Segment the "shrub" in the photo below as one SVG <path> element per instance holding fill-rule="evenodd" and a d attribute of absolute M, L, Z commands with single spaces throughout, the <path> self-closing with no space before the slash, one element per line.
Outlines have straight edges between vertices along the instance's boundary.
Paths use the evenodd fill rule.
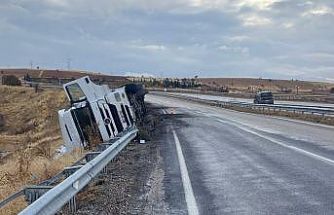
<path fill-rule="evenodd" d="M 16 86 L 21 86 L 21 82 L 16 76 L 12 75 L 5 75 L 3 76 L 2 77 L 2 83 L 3 85 Z"/>
<path fill-rule="evenodd" d="M 3 115 L 1 113 L 0 116 L 0 130 L 1 132 L 4 127 L 5 125 L 5 120 Z"/>

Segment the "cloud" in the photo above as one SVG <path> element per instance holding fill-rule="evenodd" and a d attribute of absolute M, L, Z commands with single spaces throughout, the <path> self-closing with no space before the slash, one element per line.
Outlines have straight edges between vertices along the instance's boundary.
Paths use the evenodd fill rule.
<path fill-rule="evenodd" d="M 46 4 L 49 4 L 50 6 L 65 7 L 69 7 L 70 5 L 70 1 L 66 0 L 45 0 Z"/>
<path fill-rule="evenodd" d="M 159 45 L 152 44 L 148 45 L 131 45 L 132 48 L 145 50 L 152 51 L 163 51 L 167 49 L 166 46 L 162 45 Z"/>
<path fill-rule="evenodd" d="M 295 24 L 292 22 L 284 22 L 286 23 L 282 23 L 282 26 L 287 29 L 293 28 Z"/>
<path fill-rule="evenodd" d="M 235 36 L 231 36 L 225 37 L 226 40 L 233 43 L 234 42 L 243 42 L 248 40 L 252 40 L 251 39 L 249 36 L 241 35 L 233 35 Z"/>
<path fill-rule="evenodd" d="M 276 3 L 282 1 L 276 0 L 240 0 L 242 1 L 237 1 L 236 6 L 241 8 L 244 7 L 249 7 L 254 8 L 260 10 L 267 10 L 271 9 L 271 6 Z"/>
<path fill-rule="evenodd" d="M 252 14 L 245 14 L 238 17 L 241 19 L 244 26 L 251 26 L 249 27 L 258 26 L 263 26 L 272 24 L 272 22 L 269 18 L 258 16 L 260 15 Z"/>
<path fill-rule="evenodd" d="M 245 55 L 249 55 L 249 48 L 247 47 L 233 46 L 221 45 L 223 46 L 219 46 L 218 49 L 224 52 L 231 53 L 233 53 Z"/>
<path fill-rule="evenodd" d="M 309 10 L 303 13 L 302 16 L 319 16 L 330 15 L 334 15 L 334 11 L 333 8 L 327 7 L 329 6 L 318 6 L 320 7 L 316 7 Z"/>
<path fill-rule="evenodd" d="M 156 76 L 191 76 L 195 73 L 201 76 L 222 76 L 288 78 L 293 77 L 311 79 L 320 77 L 324 80 L 334 76 L 333 67 L 334 43 L 333 15 L 334 5 L 332 0 L 307 1 L 303 0 L 135 0 L 101 0 L 97 1 L 85 0 L 2 0 L 0 7 L 0 45 L 5 52 L 0 52 L 0 66 L 29 66 L 30 60 L 43 67 L 65 67 L 67 58 L 73 58 L 73 68 L 122 74 L 128 71 L 134 72 L 143 71 Z"/>
<path fill-rule="evenodd" d="M 317 52 L 313 53 L 308 53 L 304 55 L 305 57 L 314 59 L 327 60 L 327 59 L 330 60 L 334 60 L 334 53 L 328 53 L 320 52 Z"/>
<path fill-rule="evenodd" d="M 5 19 L 0 19 L 0 34 L 3 34 L 5 32 L 9 32 L 18 31 L 19 29 L 18 27 L 10 23 Z"/>

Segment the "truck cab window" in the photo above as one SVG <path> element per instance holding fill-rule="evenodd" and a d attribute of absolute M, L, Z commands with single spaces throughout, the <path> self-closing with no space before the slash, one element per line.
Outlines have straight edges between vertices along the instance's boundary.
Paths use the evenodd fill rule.
<path fill-rule="evenodd" d="M 86 99 L 86 97 L 84 93 L 80 87 L 77 83 L 76 83 L 66 86 L 66 90 L 69 96 L 72 103 L 78 102 L 82 101 Z"/>

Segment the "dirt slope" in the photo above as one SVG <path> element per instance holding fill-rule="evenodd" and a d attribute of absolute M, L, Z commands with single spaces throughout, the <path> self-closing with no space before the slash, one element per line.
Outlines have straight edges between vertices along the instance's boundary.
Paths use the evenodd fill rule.
<path fill-rule="evenodd" d="M 0 184 L 0 200 L 4 199 L 8 195 L 22 188 L 22 186 L 29 184 L 35 184 L 53 175 L 59 171 L 66 165 L 77 159 L 71 155 L 63 157 L 57 160 L 54 160 L 55 153 L 62 143 L 60 131 L 58 123 L 57 111 L 67 105 L 67 99 L 62 90 L 45 90 L 35 93 L 32 88 L 20 87 L 12 87 L 0 86 Z M 1 210 L 0 214 L 15 214 L 26 204 L 21 200 Z"/>

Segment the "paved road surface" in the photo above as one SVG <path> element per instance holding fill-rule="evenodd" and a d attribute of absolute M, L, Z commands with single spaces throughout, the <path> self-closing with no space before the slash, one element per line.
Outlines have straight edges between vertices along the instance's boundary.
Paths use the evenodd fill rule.
<path fill-rule="evenodd" d="M 241 98 L 233 98 L 224 96 L 208 95 L 201 94 L 181 93 L 171 93 L 169 94 L 176 95 L 180 95 L 197 98 L 208 100 L 212 100 L 223 101 L 227 102 L 232 101 L 244 102 L 253 103 L 253 99 Z M 334 104 L 328 103 L 321 103 L 311 102 L 291 101 L 287 101 L 275 100 L 275 104 L 295 105 L 315 106 L 324 107 L 334 108 Z"/>
<path fill-rule="evenodd" d="M 168 107 L 164 112 L 175 116 L 165 121 L 165 131 L 161 135 L 161 154 L 163 159 L 164 179 L 165 201 L 168 207 L 168 214 L 291 214 L 334 214 L 334 127 L 320 125 L 288 119 L 242 113 L 187 102 L 176 99 L 149 95 L 147 101 Z"/>

